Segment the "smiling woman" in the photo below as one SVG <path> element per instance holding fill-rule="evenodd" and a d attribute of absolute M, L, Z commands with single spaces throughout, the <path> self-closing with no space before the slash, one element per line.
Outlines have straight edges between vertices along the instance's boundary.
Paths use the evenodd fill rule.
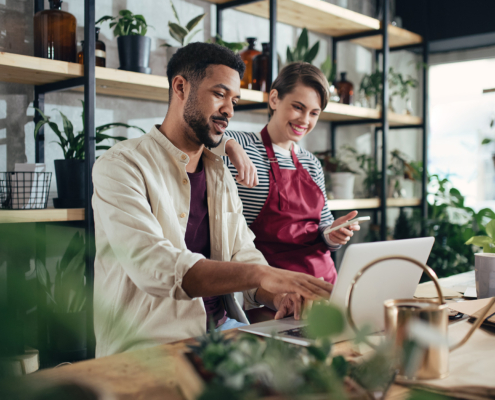
<path fill-rule="evenodd" d="M 307 63 L 297 62 L 285 67 L 274 82 L 269 95 L 269 110 L 272 117 L 269 123 L 260 133 L 225 132 L 242 146 L 256 167 L 260 184 L 252 189 L 238 184 L 239 195 L 243 203 L 243 212 L 249 226 L 256 236 L 255 245 L 263 254 L 270 265 L 315 276 L 331 283 L 335 283 L 336 271 L 330 253 L 346 243 L 359 226 L 353 225 L 348 229 L 342 228 L 329 234 L 322 233 L 330 226 L 342 224 L 356 215 L 355 211 L 335 221 L 327 205 L 323 173 L 319 162 L 314 155 L 297 145 L 300 140 L 312 131 L 328 101 L 329 87 L 325 76 L 319 69 Z M 238 172 L 228 158 L 224 159 L 233 176 L 237 176 Z M 234 141 L 228 141 L 226 147 L 236 146 Z"/>

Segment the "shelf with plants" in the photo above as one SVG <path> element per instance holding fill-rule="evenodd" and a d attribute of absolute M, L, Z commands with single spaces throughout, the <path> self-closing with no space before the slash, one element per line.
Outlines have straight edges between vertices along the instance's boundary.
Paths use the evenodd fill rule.
<path fill-rule="evenodd" d="M 85 221 L 85 212 L 84 208 L 62 209 L 49 209 L 12 210 L 0 210 L 0 224 L 19 223 L 56 222 L 81 221 Z"/>
<path fill-rule="evenodd" d="M 382 201 L 378 198 L 370 198 L 368 199 L 342 199 L 328 200 L 328 206 L 332 211 L 351 210 L 357 209 L 358 210 L 364 210 L 379 209 Z M 388 198 L 387 201 L 387 207 L 415 207 L 421 205 L 421 199 L 417 198 Z"/>
<path fill-rule="evenodd" d="M 33 85 L 41 85 L 61 82 L 75 78 L 80 78 L 84 76 L 84 66 L 79 64 L 2 52 L 0 52 L 0 81 Z M 152 75 L 101 67 L 95 67 L 96 93 L 101 94 L 131 98 L 168 102 L 168 91 L 169 87 L 167 77 Z M 261 103 L 266 101 L 268 94 L 257 91 L 242 89 L 241 94 L 241 104 Z"/>
<path fill-rule="evenodd" d="M 312 31 L 335 37 L 344 36 L 371 31 L 378 31 L 382 29 L 380 20 L 319 0 L 277 0 L 277 21 L 300 28 L 308 27 Z M 420 35 L 395 26 L 389 25 L 388 30 L 390 48 L 423 43 Z M 269 18 L 269 1 L 265 0 L 235 7 L 236 10 L 261 17 Z M 376 36 L 352 39 L 351 42 L 373 49 L 382 49 L 382 37 L 378 32 Z M 227 4 L 229 1 L 217 0 L 208 0 L 217 4 Z"/>

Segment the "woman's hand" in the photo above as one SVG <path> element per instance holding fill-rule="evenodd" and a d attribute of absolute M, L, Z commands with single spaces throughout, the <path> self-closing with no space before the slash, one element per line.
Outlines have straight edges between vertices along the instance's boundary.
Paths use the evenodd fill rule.
<path fill-rule="evenodd" d="M 238 144 L 235 140 L 228 140 L 225 145 L 225 151 L 233 165 L 237 169 L 238 173 L 236 177 L 237 182 L 242 185 L 249 188 L 256 187 L 259 183 L 257 170 L 253 163 L 248 156 L 242 146 Z"/>
<path fill-rule="evenodd" d="M 325 234 L 325 238 L 330 242 L 342 245 L 348 244 L 347 243 L 353 235 L 353 231 L 360 231 L 360 226 L 356 223 L 345 228 L 341 228 L 328 234 Z M 331 227 L 334 227 L 343 224 L 348 221 L 356 217 L 359 211 L 353 211 L 344 216 L 339 218 L 335 220 Z"/>

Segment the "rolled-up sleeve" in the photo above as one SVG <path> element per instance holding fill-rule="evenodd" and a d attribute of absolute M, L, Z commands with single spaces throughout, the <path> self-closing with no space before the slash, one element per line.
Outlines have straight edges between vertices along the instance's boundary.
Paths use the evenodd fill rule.
<path fill-rule="evenodd" d="M 172 242 L 164 237 L 163 229 L 153 213 L 148 200 L 146 186 L 143 176 L 136 165 L 117 156 L 104 156 L 97 161 L 93 170 L 94 193 L 92 203 L 95 217 L 97 249 L 101 257 L 114 257 L 137 287 L 148 294 L 158 297 L 171 297 L 177 300 L 191 300 L 182 287 L 182 279 L 191 267 L 204 258 L 201 254 L 193 253 L 186 249 L 177 248 Z M 170 218 L 171 229 L 178 223 Z"/>

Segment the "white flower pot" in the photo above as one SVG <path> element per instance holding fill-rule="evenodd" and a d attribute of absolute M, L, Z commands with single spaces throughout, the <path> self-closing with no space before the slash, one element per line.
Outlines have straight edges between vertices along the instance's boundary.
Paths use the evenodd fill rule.
<path fill-rule="evenodd" d="M 489 298 L 495 296 L 495 253 L 479 253 L 475 255 L 475 275 L 477 295 L 478 299 Z"/>
<path fill-rule="evenodd" d="M 332 188 L 333 198 L 336 199 L 350 199 L 354 198 L 354 188 L 355 174 L 348 172 L 337 172 L 330 174 Z"/>

